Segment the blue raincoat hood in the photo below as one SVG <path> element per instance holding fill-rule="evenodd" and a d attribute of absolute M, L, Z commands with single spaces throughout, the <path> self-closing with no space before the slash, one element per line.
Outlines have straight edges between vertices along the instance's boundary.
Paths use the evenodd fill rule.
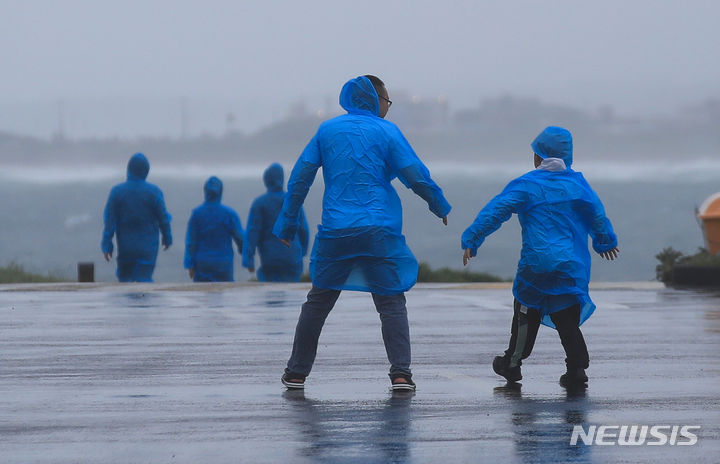
<path fill-rule="evenodd" d="M 205 182 L 204 188 L 205 200 L 209 202 L 219 202 L 222 196 L 223 186 L 222 182 L 218 177 L 212 176 Z"/>
<path fill-rule="evenodd" d="M 281 165 L 277 163 L 272 163 L 264 172 L 263 177 L 264 183 L 268 190 L 272 192 L 279 192 L 283 190 L 284 180 L 284 171 Z"/>
<path fill-rule="evenodd" d="M 127 176 L 128 180 L 145 180 L 149 172 L 150 166 L 148 161 L 144 154 L 140 153 L 137 153 L 131 157 L 128 163 L 127 170 Z"/>
<path fill-rule="evenodd" d="M 378 96 L 370 80 L 363 76 L 361 76 L 347 81 L 341 91 L 339 101 L 341 106 L 350 114 L 369 114 L 375 116 L 379 116 L 379 103 Z"/>
<path fill-rule="evenodd" d="M 531 145 L 534 152 L 543 159 L 548 158 L 558 158 L 563 160 L 567 168 L 571 167 L 573 159 L 573 151 L 572 136 L 570 131 L 561 127 L 549 126 L 535 138 Z"/>

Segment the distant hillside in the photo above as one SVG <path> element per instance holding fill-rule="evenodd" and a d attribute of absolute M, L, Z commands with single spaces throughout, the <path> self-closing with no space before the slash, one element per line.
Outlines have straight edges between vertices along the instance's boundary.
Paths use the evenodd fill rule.
<path fill-rule="evenodd" d="M 503 97 L 484 101 L 477 108 L 449 114 L 445 102 L 398 100 L 388 118 L 399 125 L 418 153 L 423 159 L 464 160 L 488 159 L 528 152 L 531 140 L 547 125 L 564 125 L 574 133 L 576 151 L 592 156 L 620 160 L 630 157 L 667 158 L 680 157 L 717 156 L 720 152 L 720 100 L 709 99 L 700 104 L 688 107 L 674 118 L 654 119 L 625 118 L 615 115 L 610 107 L 588 113 L 574 108 L 551 105 L 527 98 Z M 55 165 L 81 161 L 100 164 L 113 164 L 138 151 L 146 153 L 154 161 L 176 162 L 269 160 L 287 162 L 295 160 L 314 133 L 322 119 L 311 113 L 294 113 L 289 117 L 252 134 L 233 132 L 223 136 L 205 136 L 188 138 L 86 139 L 71 139 L 57 138 L 46 140 L 0 132 L 0 163 L 22 165 L 46 164 Z"/>

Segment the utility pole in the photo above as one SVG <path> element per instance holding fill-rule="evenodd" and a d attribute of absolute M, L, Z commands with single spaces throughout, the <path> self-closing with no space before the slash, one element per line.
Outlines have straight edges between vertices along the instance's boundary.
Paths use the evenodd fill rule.
<path fill-rule="evenodd" d="M 65 139 L 64 103 L 61 99 L 57 101 L 57 130 L 55 134 L 54 138 L 61 141 Z"/>
<path fill-rule="evenodd" d="M 187 98 L 182 96 L 180 100 L 181 112 L 181 139 L 186 139 L 188 135 L 188 125 L 187 102 Z"/>

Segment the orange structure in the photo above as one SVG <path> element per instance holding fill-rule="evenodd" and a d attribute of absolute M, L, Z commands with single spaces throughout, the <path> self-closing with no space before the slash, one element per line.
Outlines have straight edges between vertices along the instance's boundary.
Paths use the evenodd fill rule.
<path fill-rule="evenodd" d="M 702 204 L 698 211 L 698 217 L 702 222 L 702 227 L 708 251 L 714 255 L 720 253 L 720 193 L 716 193 L 707 198 Z"/>

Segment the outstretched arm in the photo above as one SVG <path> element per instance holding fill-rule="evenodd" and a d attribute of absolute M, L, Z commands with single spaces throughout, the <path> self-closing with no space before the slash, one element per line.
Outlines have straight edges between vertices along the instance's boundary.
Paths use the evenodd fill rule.
<path fill-rule="evenodd" d="M 195 223 L 195 215 L 192 213 L 188 223 L 186 232 L 185 249 L 184 260 L 183 264 L 185 269 L 193 270 L 195 267 L 195 255 L 197 247 L 197 235 Z"/>
<path fill-rule="evenodd" d="M 113 252 L 114 251 L 112 239 L 116 230 L 116 216 L 115 209 L 114 192 L 111 191 L 106 204 L 104 212 L 104 226 L 101 244 L 101 249 L 105 259 L 109 262 Z"/>
<path fill-rule="evenodd" d="M 243 254 L 244 231 L 243 231 L 240 218 L 235 211 L 232 211 L 231 218 L 231 235 L 236 245 L 239 254 Z"/>
<path fill-rule="evenodd" d="M 298 218 L 300 209 L 315 178 L 317 171 L 321 165 L 320 152 L 317 138 L 317 134 L 308 144 L 293 168 L 288 184 L 288 191 L 285 197 L 281 211 L 273 227 L 273 234 L 275 235 L 288 246 L 290 241 L 295 237 L 298 227 Z"/>
<path fill-rule="evenodd" d="M 591 203 L 587 204 L 589 208 L 588 214 L 590 223 L 589 226 L 589 235 L 591 236 L 593 249 L 604 259 L 613 260 L 618 256 L 619 250 L 617 247 L 618 241 L 610 221 L 607 217 L 605 213 L 604 207 L 598 196 L 591 189 Z"/>
<path fill-rule="evenodd" d="M 298 234 L 302 251 L 302 256 L 306 256 L 308 251 L 309 241 L 309 228 L 307 220 L 303 209 L 301 207 L 300 213 Z"/>
<path fill-rule="evenodd" d="M 248 218 L 246 233 L 246 238 L 244 242 L 242 254 L 242 263 L 243 267 L 247 268 L 250 272 L 254 272 L 255 268 L 254 261 L 255 253 L 258 243 L 259 243 L 262 230 L 262 213 L 256 200 L 251 207 Z"/>
<path fill-rule="evenodd" d="M 430 211 L 443 220 L 443 224 L 447 225 L 447 216 L 452 208 L 445 198 L 441 189 L 432 179 L 429 171 L 416 154 L 398 128 L 390 134 L 390 162 L 394 172 L 403 184 L 428 203 Z"/>
<path fill-rule="evenodd" d="M 425 200 L 428 204 L 430 211 L 443 220 L 444 224 L 447 225 L 447 216 L 452 207 L 445 198 L 441 189 L 430 177 L 429 170 L 418 160 L 419 164 L 409 166 L 398 171 L 398 178 L 416 194 Z"/>
<path fill-rule="evenodd" d="M 161 191 L 158 191 L 156 206 L 157 210 L 156 212 L 162 238 L 162 245 L 166 251 L 172 244 L 172 237 L 170 224 L 171 220 L 171 216 L 166 209 L 164 201 L 164 197 Z"/>
<path fill-rule="evenodd" d="M 482 245 L 486 237 L 498 229 L 505 221 L 509 220 L 513 213 L 520 211 L 528 198 L 528 193 L 521 186 L 518 180 L 512 182 L 498 195 L 489 202 L 478 214 L 472 225 L 466 229 L 462 235 L 461 246 L 464 250 L 463 259 L 463 264 L 466 265 L 469 259 L 475 256 L 478 248 Z"/>

